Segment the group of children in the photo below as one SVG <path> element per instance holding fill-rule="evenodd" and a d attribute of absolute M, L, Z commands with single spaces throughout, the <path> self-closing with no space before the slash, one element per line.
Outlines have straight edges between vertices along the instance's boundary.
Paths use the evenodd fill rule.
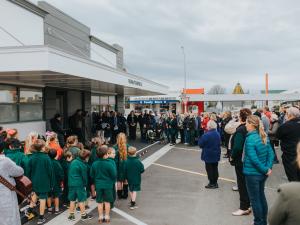
<path fill-rule="evenodd" d="M 26 176 L 32 181 L 33 188 L 33 192 L 29 208 L 26 214 L 32 214 L 39 201 L 39 213 L 38 224 L 42 224 L 46 221 L 44 216 L 46 209 L 50 213 L 60 214 L 60 204 L 64 204 L 69 207 L 69 214 L 68 219 L 72 221 L 75 220 L 75 214 L 76 206 L 81 215 L 81 220 L 91 219 L 93 216 L 86 213 L 87 203 L 89 197 L 97 202 L 99 215 L 98 222 L 110 223 L 110 210 L 114 205 L 116 198 L 121 199 L 127 199 L 129 189 L 131 201 L 130 204 L 130 209 L 137 209 L 136 200 L 136 194 L 141 188 L 141 175 L 144 171 L 144 167 L 138 157 L 136 148 L 128 146 L 126 137 L 124 133 L 120 133 L 117 138 L 117 144 L 112 147 L 108 147 L 101 138 L 97 137 L 92 139 L 90 150 L 85 149 L 83 145 L 79 143 L 76 136 L 71 136 L 67 138 L 66 145 L 63 149 L 59 146 L 56 134 L 52 132 L 48 133 L 46 142 L 37 135 L 33 134 L 29 135 L 28 139 L 23 146 L 18 139 L 16 130 L 16 135 L 12 136 L 3 131 L 0 135 L 5 147 L 5 155 L 11 159 L 18 165 L 22 167 Z"/>

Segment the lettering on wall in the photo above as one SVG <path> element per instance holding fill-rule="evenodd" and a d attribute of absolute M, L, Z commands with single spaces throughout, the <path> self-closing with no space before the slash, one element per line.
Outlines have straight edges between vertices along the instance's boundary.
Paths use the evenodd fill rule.
<path fill-rule="evenodd" d="M 142 82 L 136 81 L 137 80 L 128 79 L 128 83 L 136 86 L 143 86 Z"/>

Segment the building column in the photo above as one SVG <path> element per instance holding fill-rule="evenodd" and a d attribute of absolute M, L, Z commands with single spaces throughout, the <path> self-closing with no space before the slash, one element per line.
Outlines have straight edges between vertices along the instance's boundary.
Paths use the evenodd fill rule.
<path fill-rule="evenodd" d="M 125 110 L 125 105 L 124 101 L 125 101 L 124 95 L 117 95 L 116 98 L 116 111 L 121 113 L 124 114 Z"/>

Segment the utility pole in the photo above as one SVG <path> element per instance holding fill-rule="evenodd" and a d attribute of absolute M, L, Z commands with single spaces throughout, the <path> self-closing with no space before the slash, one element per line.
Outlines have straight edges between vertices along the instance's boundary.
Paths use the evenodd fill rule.
<path fill-rule="evenodd" d="M 183 54 L 183 58 L 184 74 L 184 89 L 182 95 L 182 100 L 184 104 L 184 113 L 188 112 L 187 111 L 187 103 L 186 88 L 187 77 L 186 72 L 186 58 L 184 46 L 181 46 L 181 49 Z"/>

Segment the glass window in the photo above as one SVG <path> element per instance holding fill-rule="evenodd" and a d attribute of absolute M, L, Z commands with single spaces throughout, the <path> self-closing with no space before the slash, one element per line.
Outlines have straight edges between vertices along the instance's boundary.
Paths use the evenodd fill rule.
<path fill-rule="evenodd" d="M 17 91 L 16 87 L 5 85 L 0 85 L 0 103 L 16 103 L 17 101 Z"/>
<path fill-rule="evenodd" d="M 94 105 L 99 105 L 100 103 L 100 97 L 98 96 L 91 96 L 91 104 Z"/>
<path fill-rule="evenodd" d="M 108 96 L 100 96 L 100 104 L 103 105 L 108 105 L 109 104 L 109 100 Z"/>
<path fill-rule="evenodd" d="M 4 123 L 9 122 L 16 122 L 17 120 L 17 105 L 15 104 L 1 104 L 0 107 L 0 122 Z"/>
<path fill-rule="evenodd" d="M 43 93 L 41 89 L 34 89 L 24 88 L 20 88 L 20 103 L 42 103 L 43 99 Z"/>
<path fill-rule="evenodd" d="M 19 111 L 19 115 L 20 121 L 27 121 L 42 120 L 43 118 L 43 109 L 42 104 L 20 104 Z"/>
<path fill-rule="evenodd" d="M 109 104 L 111 105 L 115 105 L 116 99 L 116 97 L 114 96 L 109 96 Z"/>

